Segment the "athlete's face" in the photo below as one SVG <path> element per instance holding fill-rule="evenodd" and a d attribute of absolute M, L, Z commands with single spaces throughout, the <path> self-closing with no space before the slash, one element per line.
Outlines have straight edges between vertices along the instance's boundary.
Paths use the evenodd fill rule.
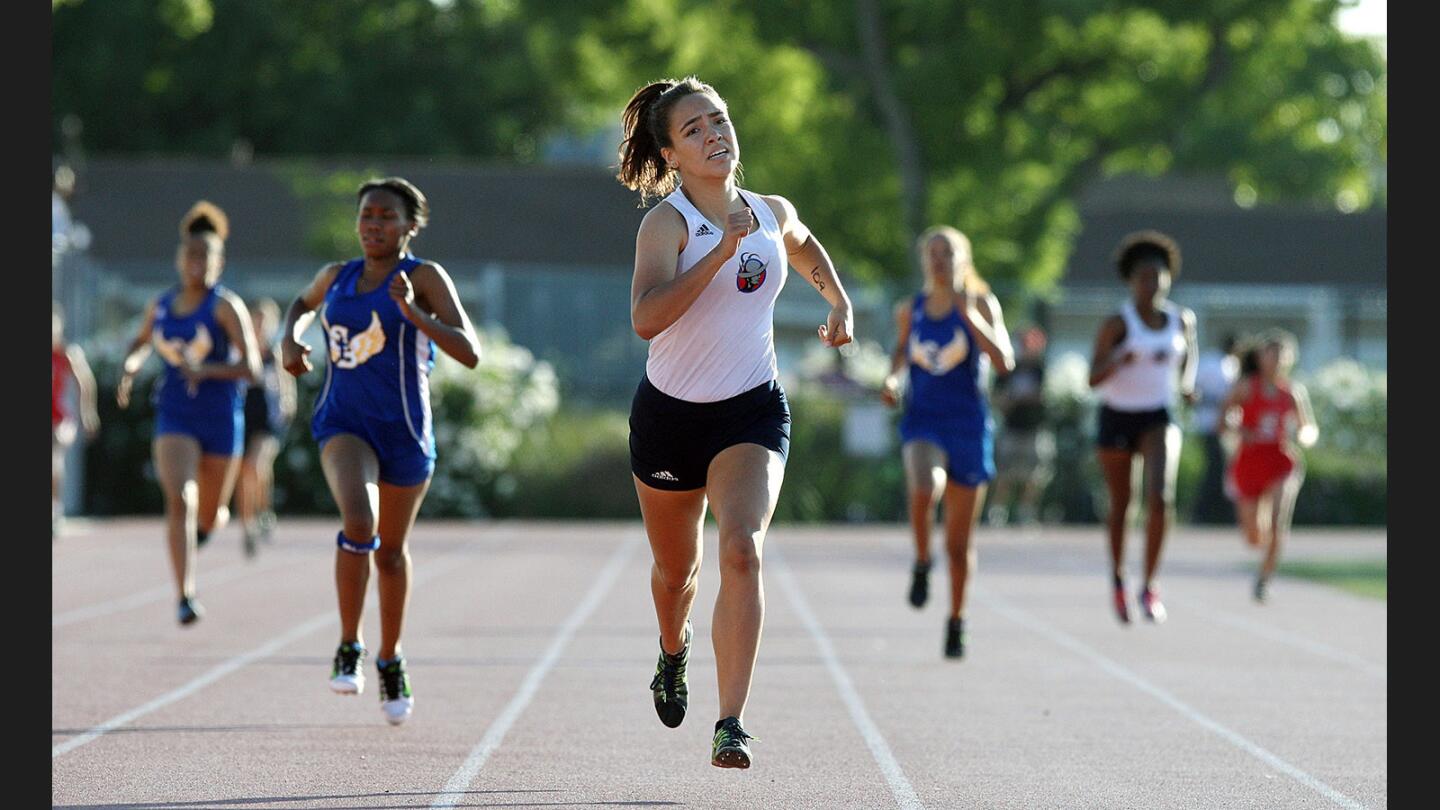
<path fill-rule="evenodd" d="M 223 247 L 218 236 L 211 234 L 194 234 L 186 237 L 181 243 L 177 252 L 177 269 L 182 285 L 194 288 L 211 287 L 218 281 L 223 265 Z"/>
<path fill-rule="evenodd" d="M 61 317 L 58 313 L 52 312 L 52 347 L 59 347 L 63 341 L 63 321 Z"/>
<path fill-rule="evenodd" d="M 1155 260 L 1141 261 L 1133 267 L 1129 280 L 1129 284 L 1136 303 L 1157 305 L 1165 300 L 1171 285 L 1171 274 L 1165 263 Z"/>
<path fill-rule="evenodd" d="M 733 173 L 739 162 L 740 150 L 736 134 L 725 107 L 718 99 L 707 93 L 694 93 L 676 102 L 670 111 L 670 136 L 671 146 L 662 148 L 662 154 L 670 165 L 678 169 L 683 176 L 723 180 Z"/>
<path fill-rule="evenodd" d="M 962 251 L 958 251 L 950 239 L 942 235 L 935 235 L 926 245 L 924 256 L 924 268 L 934 286 L 954 288 L 957 276 L 962 266 L 970 258 Z"/>
<path fill-rule="evenodd" d="M 371 189 L 361 198 L 357 218 L 357 230 L 364 255 L 370 258 L 382 258 L 398 254 L 416 231 L 414 223 L 408 218 L 404 204 L 400 196 L 386 189 Z"/>
<path fill-rule="evenodd" d="M 1257 358 L 1257 365 L 1262 376 L 1268 379 L 1275 376 L 1280 366 L 1282 350 L 1279 344 L 1271 343 L 1262 347 Z"/>

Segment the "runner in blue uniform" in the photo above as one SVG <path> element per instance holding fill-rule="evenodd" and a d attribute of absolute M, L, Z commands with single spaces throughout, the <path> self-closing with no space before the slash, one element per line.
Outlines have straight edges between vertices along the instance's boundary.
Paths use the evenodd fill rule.
<path fill-rule="evenodd" d="M 411 715 L 414 703 L 400 642 L 411 577 L 411 562 L 406 542 L 430 482 L 436 456 L 428 386 L 436 345 L 471 369 L 478 365 L 480 343 L 447 272 L 439 265 L 408 253 L 409 243 L 428 222 L 428 202 L 418 188 L 401 177 L 368 180 L 359 188 L 357 227 L 363 257 L 324 266 L 290 306 L 281 338 L 282 366 L 296 377 L 311 369 L 309 346 L 298 339 L 318 312 L 327 345 L 328 365 L 312 421 L 312 433 L 320 446 L 323 471 L 342 518 L 335 569 L 340 621 L 340 640 L 329 684 L 339 694 L 360 694 L 364 687 L 361 623 L 373 552 L 378 578 L 382 638 L 377 659 L 383 712 L 392 724 L 401 724 Z"/>
<path fill-rule="evenodd" d="M 138 334 L 128 348 L 116 397 L 121 408 L 128 408 L 134 377 L 150 354 L 152 343 L 167 365 L 152 394 L 156 415 L 152 448 L 156 474 L 164 494 L 169 548 L 179 597 L 178 620 L 188 626 L 204 614 L 195 597 L 193 553 L 229 520 L 228 504 L 238 474 L 243 434 L 243 394 L 245 385 L 259 377 L 259 356 L 247 308 L 239 296 L 219 284 L 229 221 L 221 208 L 200 200 L 181 220 L 177 267 L 181 282 L 147 306 Z"/>
<path fill-rule="evenodd" d="M 974 268 L 969 240 L 954 227 L 934 226 L 923 233 L 917 243 L 925 273 L 924 291 L 896 306 L 897 344 L 881 396 L 890 405 L 899 404 L 903 371 L 908 371 L 909 388 L 900 425 L 911 521 L 916 546 L 910 600 L 917 609 L 927 602 L 932 513 L 943 492 L 947 552 L 950 560 L 951 602 L 943 649 L 946 657 L 963 658 L 965 642 L 965 587 L 977 561 L 971 538 L 987 483 L 994 477 L 993 424 L 981 385 L 982 364 L 987 360 L 1005 374 L 1014 368 L 1013 352 L 999 303 Z"/>

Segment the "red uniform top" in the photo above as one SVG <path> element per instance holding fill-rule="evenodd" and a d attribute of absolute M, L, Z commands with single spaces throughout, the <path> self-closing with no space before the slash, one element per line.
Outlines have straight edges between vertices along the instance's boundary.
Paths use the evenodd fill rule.
<path fill-rule="evenodd" d="M 1273 395 L 1265 397 L 1263 381 L 1257 375 L 1251 379 L 1249 395 L 1242 403 L 1242 444 L 1288 445 L 1287 421 L 1296 410 L 1295 399 L 1287 386 L 1277 381 Z"/>
<path fill-rule="evenodd" d="M 68 380 L 72 373 L 69 358 L 64 348 L 52 348 L 52 430 L 56 427 L 66 418 L 67 414 L 65 407 L 65 394 Z"/>
<path fill-rule="evenodd" d="M 1277 382 L 1271 396 L 1264 395 L 1264 384 L 1257 375 L 1251 379 L 1249 394 L 1242 403 L 1242 438 L 1240 447 L 1230 467 L 1228 484 L 1233 497 L 1256 498 L 1292 473 L 1297 465 L 1297 458 L 1289 447 L 1288 424 L 1296 410 L 1296 402 L 1289 388 Z"/>

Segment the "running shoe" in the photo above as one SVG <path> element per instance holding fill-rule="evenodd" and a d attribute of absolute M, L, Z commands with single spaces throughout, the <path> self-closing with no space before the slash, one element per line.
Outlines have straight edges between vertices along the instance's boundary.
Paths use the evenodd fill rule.
<path fill-rule="evenodd" d="M 275 513 L 271 510 L 266 510 L 259 513 L 258 520 L 261 540 L 268 544 L 273 541 L 273 533 L 277 520 Z"/>
<path fill-rule="evenodd" d="M 944 651 L 945 658 L 960 658 L 964 656 L 966 638 L 964 620 L 952 618 L 947 621 Z"/>
<path fill-rule="evenodd" d="M 716 724 L 712 747 L 712 765 L 717 767 L 747 769 L 751 763 L 751 752 L 747 741 L 757 739 L 743 730 L 738 719 L 732 716 L 720 720 Z"/>
<path fill-rule="evenodd" d="M 365 650 L 358 642 L 342 642 L 337 649 L 334 659 L 330 684 L 332 691 L 341 694 L 362 694 L 364 689 L 365 680 L 362 666 Z"/>
<path fill-rule="evenodd" d="M 178 620 L 181 625 L 189 625 L 197 621 L 204 615 L 204 611 L 200 604 L 191 597 L 184 597 L 179 600 L 178 611 Z"/>
<path fill-rule="evenodd" d="M 1113 602 L 1117 617 L 1121 624 L 1129 625 L 1130 621 L 1129 601 L 1125 591 L 1123 581 L 1117 578 L 1114 584 L 1113 591 Z"/>
<path fill-rule="evenodd" d="M 257 554 L 258 547 L 255 533 L 249 529 L 245 529 L 243 536 L 243 545 L 244 553 L 247 558 L 254 558 Z"/>
<path fill-rule="evenodd" d="M 928 579 L 932 565 L 930 561 L 921 562 L 917 561 L 914 565 L 912 573 L 912 581 L 909 594 L 909 603 L 917 609 L 924 606 L 928 599 Z"/>
<path fill-rule="evenodd" d="M 1254 600 L 1258 603 L 1266 603 L 1268 595 L 1268 579 L 1265 577 L 1258 577 L 1255 582 L 1253 592 Z"/>
<path fill-rule="evenodd" d="M 1154 586 L 1146 586 L 1140 593 L 1138 599 L 1142 614 L 1150 621 L 1157 624 L 1162 623 L 1166 620 L 1167 614 Z"/>
<path fill-rule="evenodd" d="M 203 548 L 208 542 L 211 536 L 211 531 L 197 529 L 196 535 L 197 541 L 197 548 Z"/>
<path fill-rule="evenodd" d="M 398 725 L 406 721 L 412 713 L 414 701 L 403 656 L 397 656 L 394 660 L 384 661 L 376 660 L 380 678 L 380 695 L 382 707 L 388 721 L 393 725 Z"/>
<path fill-rule="evenodd" d="M 678 727 L 683 721 L 688 705 L 688 690 L 686 671 L 693 633 L 691 622 L 687 620 L 684 633 L 684 646 L 680 653 L 673 655 L 666 653 L 662 643 L 655 674 L 650 685 L 655 708 L 662 723 L 671 728 Z"/>

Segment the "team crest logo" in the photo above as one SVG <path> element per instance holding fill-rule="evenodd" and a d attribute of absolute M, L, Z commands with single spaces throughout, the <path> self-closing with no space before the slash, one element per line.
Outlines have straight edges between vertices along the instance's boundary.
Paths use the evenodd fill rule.
<path fill-rule="evenodd" d="M 746 253 L 741 254 L 737 272 L 737 287 L 740 292 L 749 293 L 756 291 L 762 286 L 766 278 L 767 266 L 756 253 Z"/>
<path fill-rule="evenodd" d="M 970 344 L 964 332 L 959 329 L 954 329 L 954 337 L 942 347 L 937 341 L 922 341 L 913 333 L 910 338 L 909 353 L 911 361 L 916 365 L 934 375 L 944 375 L 965 361 L 969 354 Z"/>
<path fill-rule="evenodd" d="M 331 361 L 337 368 L 350 369 L 359 366 L 384 349 L 386 342 L 385 334 L 377 313 L 372 310 L 372 319 L 370 325 L 362 332 L 352 336 L 347 326 L 336 324 L 326 326 Z"/>
<path fill-rule="evenodd" d="M 166 363 L 173 367 L 202 364 L 213 348 L 213 339 L 204 324 L 197 324 L 194 336 L 188 341 L 182 338 L 163 338 L 159 332 L 154 333 L 152 341 L 155 348 Z"/>

